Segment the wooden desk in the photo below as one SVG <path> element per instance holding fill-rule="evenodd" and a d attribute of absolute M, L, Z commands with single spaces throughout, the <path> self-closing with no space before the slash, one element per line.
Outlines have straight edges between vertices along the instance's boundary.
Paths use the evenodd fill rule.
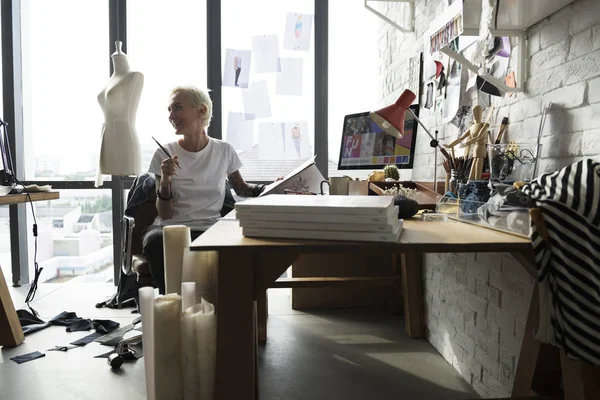
<path fill-rule="evenodd" d="M 0 269 L 0 346 L 16 346 L 20 344 L 24 341 L 24 335 L 13 303 L 9 293 L 7 284 L 1 268 Z M 10 195 L 0 196 L 0 205 L 8 205 L 29 202 L 27 194 Z M 39 201 L 59 199 L 59 192 L 53 191 L 48 192 L 30 193 L 31 201 Z"/>
<path fill-rule="evenodd" d="M 29 201 L 27 194 L 8 194 L 10 195 L 0 196 L 0 205 L 10 205 L 15 204 L 24 203 Z M 55 191 L 51 191 L 49 192 L 42 192 L 30 193 L 31 200 L 36 201 L 53 200 L 59 198 L 59 192 Z"/>
<path fill-rule="evenodd" d="M 402 279 L 407 335 L 421 339 L 426 334 L 422 276 L 422 253 L 464 252 L 512 252 L 522 261 L 531 257 L 531 243 L 527 239 L 455 221 L 441 222 L 423 222 L 419 220 L 404 220 L 404 228 L 398 243 L 342 242 L 329 241 L 245 238 L 236 220 L 221 220 L 193 242 L 189 248 L 193 251 L 214 250 L 218 252 L 217 305 L 217 345 L 215 395 L 217 399 L 257 399 L 257 365 L 256 301 L 295 260 L 300 254 L 317 253 L 387 252 L 402 256 Z"/>

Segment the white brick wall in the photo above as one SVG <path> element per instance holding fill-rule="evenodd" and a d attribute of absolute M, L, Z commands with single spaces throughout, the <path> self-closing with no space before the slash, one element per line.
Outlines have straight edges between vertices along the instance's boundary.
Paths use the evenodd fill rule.
<path fill-rule="evenodd" d="M 426 255 L 424 273 L 426 311 L 429 341 L 458 372 L 482 397 L 508 397 L 513 383 L 534 281 L 509 254 L 493 254 L 448 254 Z M 542 139 L 543 149 L 538 170 L 542 173 L 557 170 L 584 157 L 590 157 L 600 161 L 600 0 L 577 0 L 528 30 L 528 77 L 525 86 L 526 92 L 509 99 L 494 98 L 494 104 L 499 113 L 498 124 L 504 115 L 509 117 L 508 140 L 536 143 L 543 105 L 552 102 L 554 106 L 546 121 Z M 387 105 L 396 100 L 406 86 L 408 78 L 407 68 L 409 57 L 423 50 L 423 35 L 430 22 L 446 8 L 447 0 L 415 0 L 415 33 L 401 33 L 383 23 L 380 40 L 381 105 Z M 433 151 L 428 147 L 429 138 L 424 134 L 418 134 L 413 180 L 433 180 Z M 444 133 L 440 114 L 422 108 L 421 118 L 432 132 L 437 129 Z M 446 129 L 445 142 L 455 138 L 458 132 L 452 127 Z M 398 21 L 392 6 L 386 14 Z M 467 98 L 475 104 L 476 96 L 470 92 Z M 443 172 L 438 168 L 441 180 Z"/>

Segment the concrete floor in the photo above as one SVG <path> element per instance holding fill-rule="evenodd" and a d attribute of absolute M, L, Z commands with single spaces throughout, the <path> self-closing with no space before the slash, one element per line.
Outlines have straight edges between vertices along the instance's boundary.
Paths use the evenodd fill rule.
<path fill-rule="evenodd" d="M 270 313 L 268 324 L 269 341 L 259 349 L 260 399 L 286 400 L 319 399 L 473 399 L 478 397 L 463 380 L 426 341 L 409 339 L 405 334 L 402 319 L 379 310 L 336 310 L 306 313 L 291 310 L 287 290 L 271 290 L 269 295 Z M 146 398 L 143 359 L 125 364 L 120 370 L 114 371 L 109 368 L 105 359 L 92 358 L 111 349 L 96 343 L 64 352 L 45 351 L 55 345 L 63 345 L 87 335 L 87 332 L 67 333 L 64 327 L 51 327 L 27 336 L 25 343 L 15 348 L 0 348 L 0 399 L 124 399 L 133 400 Z M 40 314 L 43 320 L 47 320 L 63 311 L 73 311 L 83 318 L 105 318 L 118 321 L 123 325 L 130 323 L 137 315 L 128 310 L 95 309 L 94 304 L 115 292 L 111 283 L 83 283 L 75 281 L 58 284 L 41 284 L 33 306 Z M 19 365 L 10 360 L 11 357 L 39 350 L 47 355 L 43 358 Z M 25 295 L 25 288 L 10 289 L 17 308 L 22 308 Z"/>

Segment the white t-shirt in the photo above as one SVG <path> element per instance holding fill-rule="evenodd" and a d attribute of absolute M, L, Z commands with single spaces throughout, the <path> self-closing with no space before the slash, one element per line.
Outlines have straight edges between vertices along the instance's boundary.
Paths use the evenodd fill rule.
<path fill-rule="evenodd" d="M 232 145 L 226 142 L 209 137 L 209 141 L 206 147 L 198 152 L 188 152 L 181 147 L 177 141 L 169 143 L 164 146 L 172 156 L 178 156 L 180 166 L 173 177 L 171 186 L 172 194 L 173 214 L 171 219 L 163 221 L 158 216 L 153 223 L 159 225 L 185 225 L 194 230 L 206 230 L 220 219 L 220 211 L 223 205 L 226 187 L 225 180 L 228 175 L 242 168 L 242 163 Z M 150 163 L 149 172 L 159 176 L 162 174 L 160 166 L 162 161 L 168 157 L 161 149 L 157 149 Z"/>

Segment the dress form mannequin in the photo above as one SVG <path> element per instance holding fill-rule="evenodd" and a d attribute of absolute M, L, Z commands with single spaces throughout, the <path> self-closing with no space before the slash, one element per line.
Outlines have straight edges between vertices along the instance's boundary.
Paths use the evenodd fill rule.
<path fill-rule="evenodd" d="M 135 125 L 136 115 L 143 86 L 144 78 L 143 73 L 131 71 L 128 63 L 127 56 L 121 49 L 121 41 L 116 41 L 116 50 L 111 57 L 113 62 L 114 72 L 106 86 L 98 96 L 98 101 L 103 111 L 105 120 L 102 130 L 101 148 L 99 162 L 99 174 L 122 175 L 135 175 L 141 173 L 142 168 L 141 161 L 141 148 Z"/>

